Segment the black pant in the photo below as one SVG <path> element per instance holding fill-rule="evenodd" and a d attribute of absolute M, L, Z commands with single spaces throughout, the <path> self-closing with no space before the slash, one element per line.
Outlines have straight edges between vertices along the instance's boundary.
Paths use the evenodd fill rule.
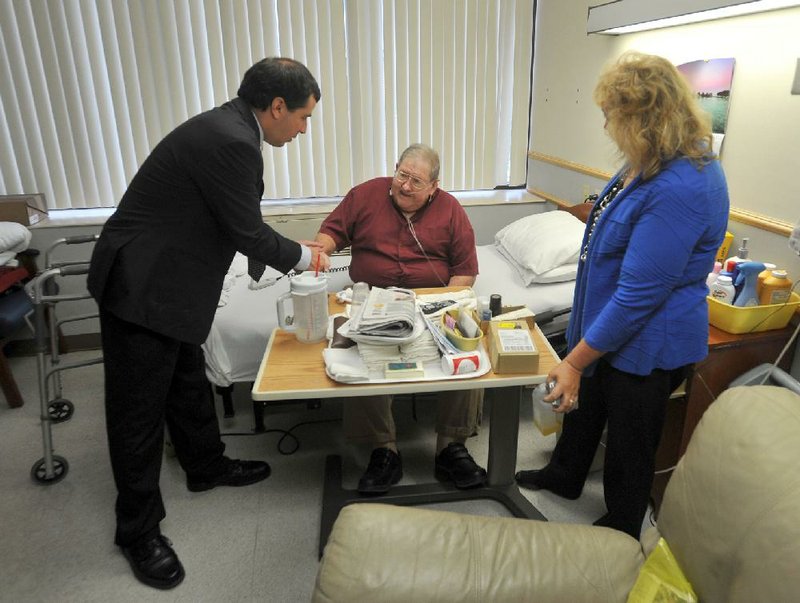
<path fill-rule="evenodd" d="M 620 371 L 601 358 L 592 377 L 582 377 L 579 398 L 579 409 L 564 416 L 562 433 L 546 470 L 552 479 L 558 480 L 567 490 L 580 492 L 586 480 L 606 422 L 608 426 L 603 480 L 605 500 L 608 512 L 601 524 L 625 532 L 638 539 L 648 504 L 654 475 L 655 457 L 663 427 L 666 405 L 670 395 L 686 377 L 688 366 L 668 371 L 657 369 L 645 377 Z"/>
<path fill-rule="evenodd" d="M 186 473 L 195 476 L 207 476 L 220 473 L 224 468 L 223 453 L 224 449 L 209 384 L 205 376 L 203 352 L 199 345 L 180 342 L 123 320 L 101 308 L 100 316 L 104 357 L 106 408 L 106 421 L 112 468 L 118 493 L 116 504 L 117 527 L 115 541 L 119 546 L 129 546 L 138 540 L 159 534 L 159 522 L 166 516 L 159 487 L 164 438 L 164 425 L 166 421 L 178 460 Z"/>

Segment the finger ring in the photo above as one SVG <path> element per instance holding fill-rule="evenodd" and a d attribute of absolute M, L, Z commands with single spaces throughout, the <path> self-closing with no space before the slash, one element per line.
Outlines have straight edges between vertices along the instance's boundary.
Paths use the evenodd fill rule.
<path fill-rule="evenodd" d="M 574 397 L 570 399 L 570 403 L 575 404 L 577 402 L 577 398 Z"/>

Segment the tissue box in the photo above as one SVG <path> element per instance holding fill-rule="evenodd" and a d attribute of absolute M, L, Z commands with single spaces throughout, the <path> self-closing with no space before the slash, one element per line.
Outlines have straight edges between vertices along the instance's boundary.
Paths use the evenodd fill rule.
<path fill-rule="evenodd" d="M 537 373 L 539 363 L 539 353 L 536 347 L 528 324 L 523 320 L 513 321 L 489 322 L 489 353 L 493 371 L 498 374 L 509 373 Z"/>
<path fill-rule="evenodd" d="M 46 217 L 48 212 L 45 198 L 43 194 L 38 194 L 0 196 L 0 221 L 13 222 L 19 223 L 26 226 L 30 226 L 39 222 L 42 218 Z"/>

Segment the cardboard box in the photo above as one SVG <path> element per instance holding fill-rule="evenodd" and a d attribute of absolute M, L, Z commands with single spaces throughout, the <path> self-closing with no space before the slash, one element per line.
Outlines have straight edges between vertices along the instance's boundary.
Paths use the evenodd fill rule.
<path fill-rule="evenodd" d="M 530 328 L 524 320 L 514 321 L 489 322 L 489 353 L 493 371 L 498 374 L 511 373 L 537 373 L 539 364 L 539 353 L 534 342 Z"/>
<path fill-rule="evenodd" d="M 490 320 L 496 322 L 503 319 L 500 317 L 504 314 L 518 310 L 528 309 L 527 306 L 521 305 L 516 305 L 512 306 L 502 306 L 500 315 Z M 513 319 L 516 320 L 521 320 L 525 321 L 530 329 L 532 329 L 536 323 L 535 316 L 529 316 L 523 318 Z M 483 333 L 487 335 L 489 331 L 489 321 L 481 321 L 480 325 Z"/>
<path fill-rule="evenodd" d="M 35 225 L 48 215 L 48 213 L 46 201 L 44 195 L 40 193 L 25 195 L 12 195 L 0 196 L 0 221 L 15 222 L 28 226 Z"/>

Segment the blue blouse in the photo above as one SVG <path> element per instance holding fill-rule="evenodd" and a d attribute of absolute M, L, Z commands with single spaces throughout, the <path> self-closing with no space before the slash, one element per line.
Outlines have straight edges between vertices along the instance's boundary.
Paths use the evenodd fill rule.
<path fill-rule="evenodd" d="M 579 263 L 571 318 L 568 330 L 568 343 L 571 350 L 583 337 L 592 348 L 605 352 L 604 358 L 616 369 L 645 376 L 657 368 L 668 370 L 701 360 L 707 355 L 708 325 L 707 288 L 705 283 L 725 234 L 729 211 L 729 198 L 724 174 L 718 160 L 700 167 L 683 157 L 670 162 L 653 178 L 643 182 L 638 176 L 622 190 L 600 216 L 588 247 L 586 260 Z M 599 198 L 603 197 L 621 174 L 617 174 L 606 186 Z M 581 249 L 587 242 L 587 227 Z M 584 374 L 592 375 L 592 365 Z"/>

